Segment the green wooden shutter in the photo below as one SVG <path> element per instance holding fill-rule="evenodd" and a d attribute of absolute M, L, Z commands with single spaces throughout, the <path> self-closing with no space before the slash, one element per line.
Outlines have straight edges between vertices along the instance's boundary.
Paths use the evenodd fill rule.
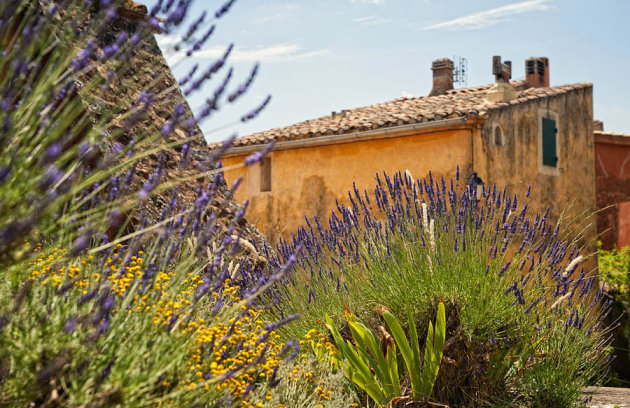
<path fill-rule="evenodd" d="M 557 131 L 556 124 L 555 120 L 544 118 L 542 120 L 542 129 L 543 133 L 542 146 L 542 157 L 543 165 L 556 167 L 558 161 L 556 149 L 556 135 Z"/>

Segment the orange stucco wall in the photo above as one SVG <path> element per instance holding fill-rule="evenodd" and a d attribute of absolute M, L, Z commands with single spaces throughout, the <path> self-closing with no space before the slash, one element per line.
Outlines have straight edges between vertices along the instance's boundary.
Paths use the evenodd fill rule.
<path fill-rule="evenodd" d="M 458 128 L 442 129 L 432 129 L 424 133 L 355 142 L 274 151 L 271 155 L 272 165 L 272 188 L 270 192 L 259 192 L 260 169 L 243 167 L 225 172 L 226 180 L 230 183 L 240 176 L 245 177 L 236 197 L 239 201 L 250 200 L 247 219 L 256 225 L 271 242 L 276 242 L 280 236 L 287 238 L 300 226 L 304 224 L 304 216 L 317 216 L 324 225 L 330 212 L 335 207 L 335 200 L 348 204 L 347 193 L 355 182 L 358 188 L 372 190 L 375 183 L 375 173 L 385 171 L 389 174 L 399 171 L 409 170 L 415 178 L 425 178 L 430 169 L 435 177 L 453 177 L 458 163 L 463 174 L 470 174 L 472 155 L 472 130 L 464 124 Z M 245 155 L 228 157 L 223 160 L 226 167 L 243 161 Z"/>

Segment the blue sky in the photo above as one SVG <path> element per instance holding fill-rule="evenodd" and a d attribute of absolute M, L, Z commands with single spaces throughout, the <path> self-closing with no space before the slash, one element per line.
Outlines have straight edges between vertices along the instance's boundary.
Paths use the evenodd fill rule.
<path fill-rule="evenodd" d="M 329 114 L 333 111 L 384 102 L 405 95 L 427 95 L 432 85 L 431 60 L 443 57 L 462 56 L 468 59 L 468 86 L 492 83 L 491 60 L 494 54 L 513 62 L 513 79 L 524 79 L 524 60 L 533 55 L 550 57 L 551 86 L 586 81 L 594 83 L 594 118 L 604 121 L 605 130 L 630 133 L 630 18 L 630 0 L 537 0 L 517 1 L 481 0 L 323 0 L 314 1 L 238 0 L 228 14 L 219 21 L 216 32 L 196 58 L 173 65 L 180 78 L 195 61 L 206 67 L 219 56 L 226 45 L 233 41 L 235 48 L 231 60 L 235 76 L 230 89 L 234 89 L 247 77 L 252 66 L 257 60 L 261 64 L 259 74 L 250 92 L 233 106 L 226 103 L 221 112 L 201 125 L 209 142 L 221 140 L 234 132 L 241 136 Z M 272 95 L 272 102 L 260 117 L 245 125 L 233 125 L 240 115 L 258 104 L 268 93 Z M 218 75 L 214 82 L 189 100 L 194 110 L 210 95 L 223 76 Z M 195 0 L 192 16 L 198 16 L 204 8 L 213 13 L 221 1 Z M 178 61 L 178 56 L 169 50 L 173 35 L 162 35 L 157 37 L 170 62 Z"/>

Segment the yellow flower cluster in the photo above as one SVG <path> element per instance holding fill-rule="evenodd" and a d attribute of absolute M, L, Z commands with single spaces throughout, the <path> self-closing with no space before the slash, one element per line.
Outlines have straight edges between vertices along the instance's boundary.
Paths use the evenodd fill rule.
<path fill-rule="evenodd" d="M 264 323 L 260 318 L 265 311 L 252 309 L 243 306 L 239 317 L 231 318 L 226 322 L 221 322 L 217 316 L 212 322 L 207 322 L 201 318 L 186 324 L 185 330 L 194 336 L 196 345 L 191 352 L 191 357 L 188 363 L 189 368 L 196 378 L 197 382 L 202 384 L 209 390 L 208 380 L 226 377 L 223 381 L 218 382 L 213 386 L 218 390 L 228 389 L 234 397 L 241 398 L 247 394 L 249 385 L 262 380 L 270 378 L 281 360 L 279 353 L 282 349 L 283 345 L 278 341 L 279 337 L 274 331 L 268 332 Z M 238 287 L 232 285 L 229 279 L 224 283 L 222 290 L 223 298 L 228 300 L 225 306 L 231 306 L 241 300 L 237 294 Z"/>
<path fill-rule="evenodd" d="M 132 256 L 130 260 L 130 265 L 123 268 L 119 265 L 122 261 L 116 252 L 105 262 L 105 269 L 110 268 L 111 272 L 108 276 L 108 280 L 112 281 L 112 290 L 120 296 L 123 296 L 134 281 L 141 278 L 143 274 L 142 265 L 143 261 L 142 256 L 144 251 L 139 251 L 137 256 Z M 119 243 L 115 248 L 117 252 L 122 247 Z"/>
<path fill-rule="evenodd" d="M 68 281 L 74 281 L 73 286 L 86 288 L 89 284 L 87 277 L 82 275 L 82 267 L 86 265 L 93 257 L 89 256 L 78 264 L 67 265 L 62 262 L 66 259 L 66 254 L 67 250 L 62 248 L 53 248 L 48 255 L 43 254 L 41 242 L 35 245 L 34 252 L 39 256 L 29 265 L 33 268 L 27 279 L 31 281 L 39 281 L 43 285 L 50 285 L 55 288 Z"/>
<path fill-rule="evenodd" d="M 150 310 L 152 305 L 156 308 L 153 317 L 153 324 L 165 326 L 168 325 L 172 317 L 180 312 L 185 307 L 192 304 L 191 295 L 197 285 L 204 281 L 197 279 L 183 291 L 175 294 L 175 298 L 172 298 L 173 294 L 168 294 L 166 290 L 170 281 L 176 276 L 173 272 L 159 272 L 156 276 L 153 297 L 151 306 L 147 305 L 148 295 L 144 295 L 140 300 L 141 303 L 137 305 L 137 312 L 143 309 L 146 311 Z"/>
<path fill-rule="evenodd" d="M 269 331 L 264 320 L 264 310 L 241 305 L 236 317 L 225 320 L 218 316 L 205 319 L 199 315 L 199 305 L 193 309 L 194 294 L 204 282 L 203 278 L 196 274 L 189 273 L 179 291 L 168 290 L 176 277 L 172 271 L 158 271 L 155 276 L 152 288 L 150 292 L 135 291 L 128 313 L 142 313 L 150 315 L 158 331 L 170 323 L 173 316 L 177 316 L 179 324 L 176 330 L 192 340 L 188 368 L 189 378 L 164 380 L 163 386 L 169 387 L 175 383 L 178 388 L 228 390 L 235 399 L 240 399 L 245 407 L 260 407 L 262 402 L 247 402 L 247 396 L 253 384 L 262 383 L 272 377 L 282 360 L 280 353 L 284 346 L 279 340 L 280 336 L 274 331 Z M 40 244 L 35 250 L 41 254 L 32 264 L 33 270 L 28 279 L 56 287 L 67 282 L 74 282 L 72 286 L 86 293 L 101 277 L 93 271 L 92 255 L 68 266 L 66 249 L 53 249 L 45 256 Z M 122 297 L 129 294 L 132 284 L 143 277 L 143 252 L 139 251 L 127 265 L 123 265 L 124 255 L 121 251 L 122 247 L 119 243 L 103 266 L 113 292 Z M 222 302 L 222 308 L 237 307 L 240 301 L 239 287 L 228 279 L 218 291 L 209 294 L 210 302 L 205 302 L 204 307 L 210 307 L 216 302 Z M 320 335 L 314 331 L 306 337 L 306 344 L 310 344 L 318 357 L 324 358 L 324 353 L 334 353 L 334 347 Z M 299 368 L 290 376 L 301 376 L 309 381 L 314 376 L 312 372 L 300 372 Z M 320 387 L 316 389 L 322 400 L 326 400 L 331 393 Z M 270 391 L 265 402 L 272 400 Z M 276 408 L 284 408 L 281 403 Z"/>
<path fill-rule="evenodd" d="M 284 386 L 280 386 L 272 389 L 265 395 L 265 401 L 260 401 L 245 403 L 246 408 L 272 407 L 277 408 L 290 407 L 282 402 L 277 402 L 286 399 L 295 401 L 295 396 L 283 394 L 284 390 L 295 390 L 291 392 L 306 393 L 312 396 L 309 403 L 319 408 L 323 408 L 333 396 L 333 390 L 327 388 L 326 376 L 324 367 L 328 367 L 332 364 L 338 367 L 338 361 L 335 355 L 335 346 L 322 334 L 313 328 L 300 343 L 302 353 L 292 364 L 288 369 L 281 370 L 280 380 L 284 382 Z"/>
<path fill-rule="evenodd" d="M 338 360 L 336 356 L 336 348 L 323 334 L 312 328 L 305 336 L 305 340 L 300 341 L 300 346 L 303 347 L 308 345 L 319 361 L 325 361 L 330 363 L 337 368 L 338 364 Z"/>

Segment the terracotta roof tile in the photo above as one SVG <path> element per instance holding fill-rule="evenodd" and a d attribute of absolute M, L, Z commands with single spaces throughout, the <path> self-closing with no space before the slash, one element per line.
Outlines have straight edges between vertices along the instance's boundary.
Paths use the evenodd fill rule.
<path fill-rule="evenodd" d="M 237 139 L 234 143 L 235 147 L 261 144 L 272 140 L 281 141 L 295 140 L 326 135 L 350 133 L 382 128 L 433 121 L 450 118 L 466 118 L 487 115 L 488 111 L 562 94 L 576 89 L 589 88 L 593 85 L 587 82 L 550 88 L 533 88 L 525 89 L 525 81 L 513 81 L 512 84 L 517 92 L 517 98 L 509 102 L 489 103 L 485 96 L 492 85 L 487 85 L 451 90 L 442 95 L 414 97 L 403 97 L 390 101 L 369 106 L 345 110 L 335 114 L 301 122 L 288 126 L 257 133 Z"/>
<path fill-rule="evenodd" d="M 624 133 L 612 132 L 595 130 L 594 133 L 595 136 L 602 136 L 615 137 L 626 138 L 630 138 L 630 134 Z"/>

